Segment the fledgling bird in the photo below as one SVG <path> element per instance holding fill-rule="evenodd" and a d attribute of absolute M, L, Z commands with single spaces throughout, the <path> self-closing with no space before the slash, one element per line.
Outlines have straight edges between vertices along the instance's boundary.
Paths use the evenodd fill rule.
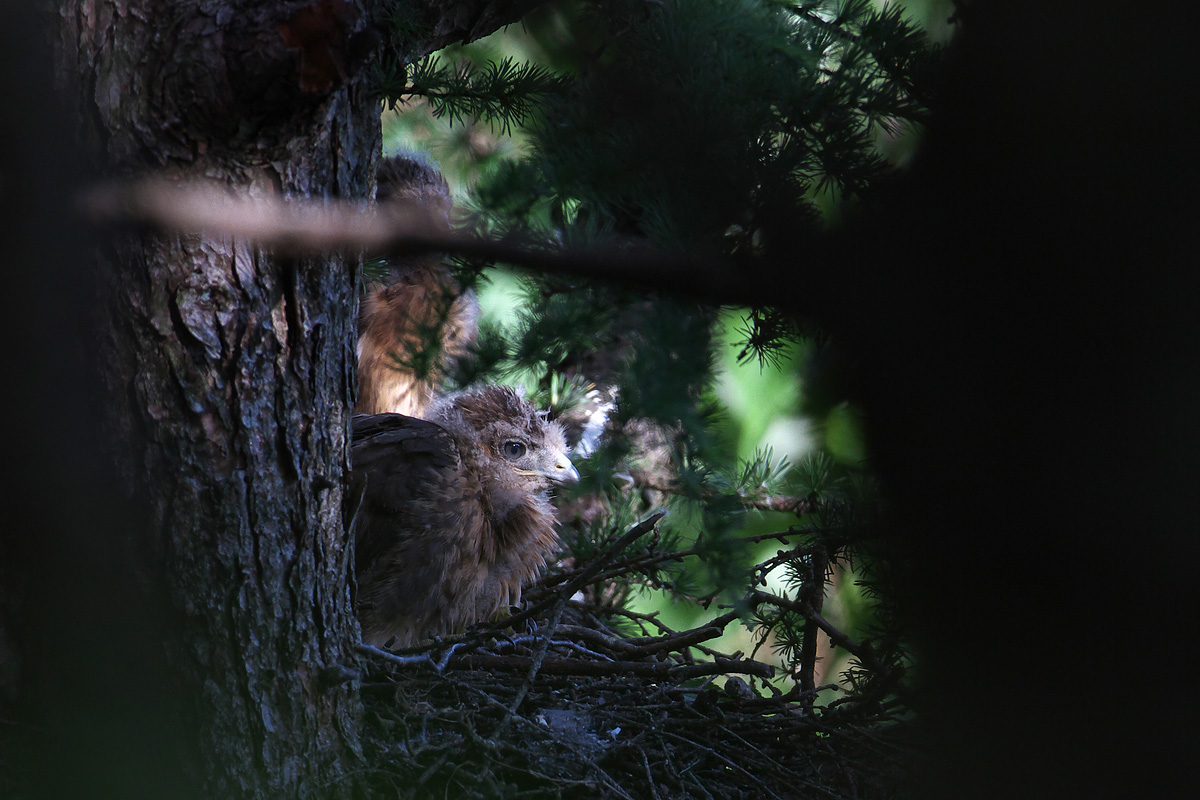
<path fill-rule="evenodd" d="M 358 591 L 356 607 L 366 644 L 409 647 L 424 638 L 461 632 L 473 624 L 494 617 L 520 601 L 522 585 L 537 577 L 559 544 L 548 490 L 552 485 L 577 481 L 580 476 L 569 459 L 563 430 L 508 387 L 489 386 L 479 390 L 443 398 L 432 407 L 428 421 L 397 414 L 354 415 L 351 463 L 356 493 L 362 497 L 357 514 L 355 538 Z"/>
<path fill-rule="evenodd" d="M 397 413 L 424 418 L 450 363 L 465 354 L 478 328 L 478 302 L 473 291 L 462 289 L 439 256 L 390 257 L 387 278 L 370 285 L 360 307 L 358 351 L 358 397 L 355 410 L 361 413 Z M 394 156 L 382 161 L 377 174 L 377 197 L 380 213 L 394 213 L 397 219 L 410 218 L 414 209 L 422 212 L 416 215 L 436 227 L 448 229 L 451 200 L 447 183 L 435 167 L 416 157 Z"/>
<path fill-rule="evenodd" d="M 458 285 L 441 265 L 420 265 L 406 271 L 391 283 L 373 288 L 361 303 L 358 353 L 359 391 L 355 410 L 361 413 L 396 413 L 424 417 L 437 392 L 441 380 L 450 362 L 464 354 L 475 336 L 478 307 L 473 293 L 460 293 Z"/>

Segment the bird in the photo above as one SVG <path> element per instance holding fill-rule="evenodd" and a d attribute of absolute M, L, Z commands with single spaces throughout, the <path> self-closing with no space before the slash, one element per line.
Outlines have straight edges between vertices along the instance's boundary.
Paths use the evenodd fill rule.
<path fill-rule="evenodd" d="M 523 585 L 537 578 L 560 544 L 548 491 L 552 486 L 579 481 L 579 474 L 569 457 L 563 428 L 509 387 L 492 385 L 442 397 L 431 407 L 428 420 L 392 413 L 353 416 L 351 458 L 353 491 L 360 498 L 355 518 L 356 611 L 366 645 L 408 649 L 425 639 L 460 633 L 519 604 Z"/>
<path fill-rule="evenodd" d="M 475 292 L 461 287 L 440 255 L 388 257 L 386 278 L 368 280 L 367 290 L 360 305 L 357 353 L 358 393 L 355 410 L 362 413 L 396 413 L 423 418 L 438 395 L 439 384 L 454 360 L 466 354 L 477 333 L 479 308 Z M 436 167 L 414 154 L 393 156 L 382 160 L 377 171 L 378 212 L 409 220 L 415 215 L 436 228 L 448 228 L 451 200 L 448 185 Z"/>
<path fill-rule="evenodd" d="M 423 418 L 438 394 L 438 388 L 448 366 L 453 360 L 466 354 L 477 328 L 478 306 L 474 293 L 464 293 L 446 270 L 439 266 L 421 265 L 408 269 L 391 283 L 373 288 L 364 299 L 361 306 L 357 362 L 359 385 L 355 410 L 362 413 L 394 413 Z"/>

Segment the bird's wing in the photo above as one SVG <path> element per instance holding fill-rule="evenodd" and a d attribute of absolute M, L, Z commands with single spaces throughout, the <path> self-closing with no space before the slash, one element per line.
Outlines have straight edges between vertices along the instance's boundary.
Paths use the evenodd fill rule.
<path fill-rule="evenodd" d="M 376 414 L 354 414 L 352 421 L 352 454 L 354 470 L 369 469 L 373 461 L 389 451 L 380 448 L 399 448 L 400 452 L 413 455 L 421 454 L 432 459 L 431 467 L 456 469 L 460 464 L 457 449 L 443 427 L 429 421 L 394 413 Z"/>
<path fill-rule="evenodd" d="M 360 574 L 396 544 L 397 535 L 412 535 L 415 518 L 425 512 L 432 497 L 445 496 L 459 479 L 461 463 L 457 447 L 444 429 L 432 422 L 398 414 L 354 415 L 351 458 L 354 475 L 354 495 L 362 498 L 356 533 L 356 561 Z"/>

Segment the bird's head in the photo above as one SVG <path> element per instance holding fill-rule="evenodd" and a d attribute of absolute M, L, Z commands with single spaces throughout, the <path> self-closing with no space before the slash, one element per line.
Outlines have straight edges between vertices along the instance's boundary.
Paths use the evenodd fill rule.
<path fill-rule="evenodd" d="M 533 406 L 508 387 L 490 386 L 454 397 L 446 413 L 457 417 L 476 434 L 478 447 L 482 449 L 491 463 L 510 467 L 515 482 L 530 491 L 542 491 L 551 485 L 578 482 L 579 474 L 567 454 L 568 449 L 563 428 L 559 423 L 550 421 Z"/>

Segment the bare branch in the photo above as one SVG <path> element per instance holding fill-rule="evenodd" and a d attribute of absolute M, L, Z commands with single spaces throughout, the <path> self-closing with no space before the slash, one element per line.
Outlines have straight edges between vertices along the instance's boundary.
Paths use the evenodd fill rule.
<path fill-rule="evenodd" d="M 765 679 L 774 676 L 774 668 L 770 665 L 751 660 L 722 658 L 690 665 L 666 661 L 591 661 L 547 657 L 541 662 L 540 673 L 552 675 L 603 676 L 620 675 L 681 681 L 711 675 L 746 674 Z M 528 672 L 534 667 L 534 658 L 527 656 L 476 653 L 452 658 L 449 664 L 450 668 L 511 672 Z"/>
<path fill-rule="evenodd" d="M 98 223 L 112 225 L 147 225 L 176 231 L 245 238 L 281 252 L 301 254 L 357 247 L 393 255 L 441 252 L 529 268 L 545 273 L 579 276 L 690 295 L 721 303 L 763 304 L 762 288 L 750 263 L 734 265 L 701 256 L 685 257 L 657 249 L 644 240 L 627 240 L 615 245 L 585 249 L 549 249 L 548 244 L 487 239 L 449 231 L 418 206 L 369 207 L 363 201 L 290 199 L 273 196 L 248 197 L 223 186 L 158 178 L 100 186 L 85 193 L 79 203 L 86 216 Z"/>

